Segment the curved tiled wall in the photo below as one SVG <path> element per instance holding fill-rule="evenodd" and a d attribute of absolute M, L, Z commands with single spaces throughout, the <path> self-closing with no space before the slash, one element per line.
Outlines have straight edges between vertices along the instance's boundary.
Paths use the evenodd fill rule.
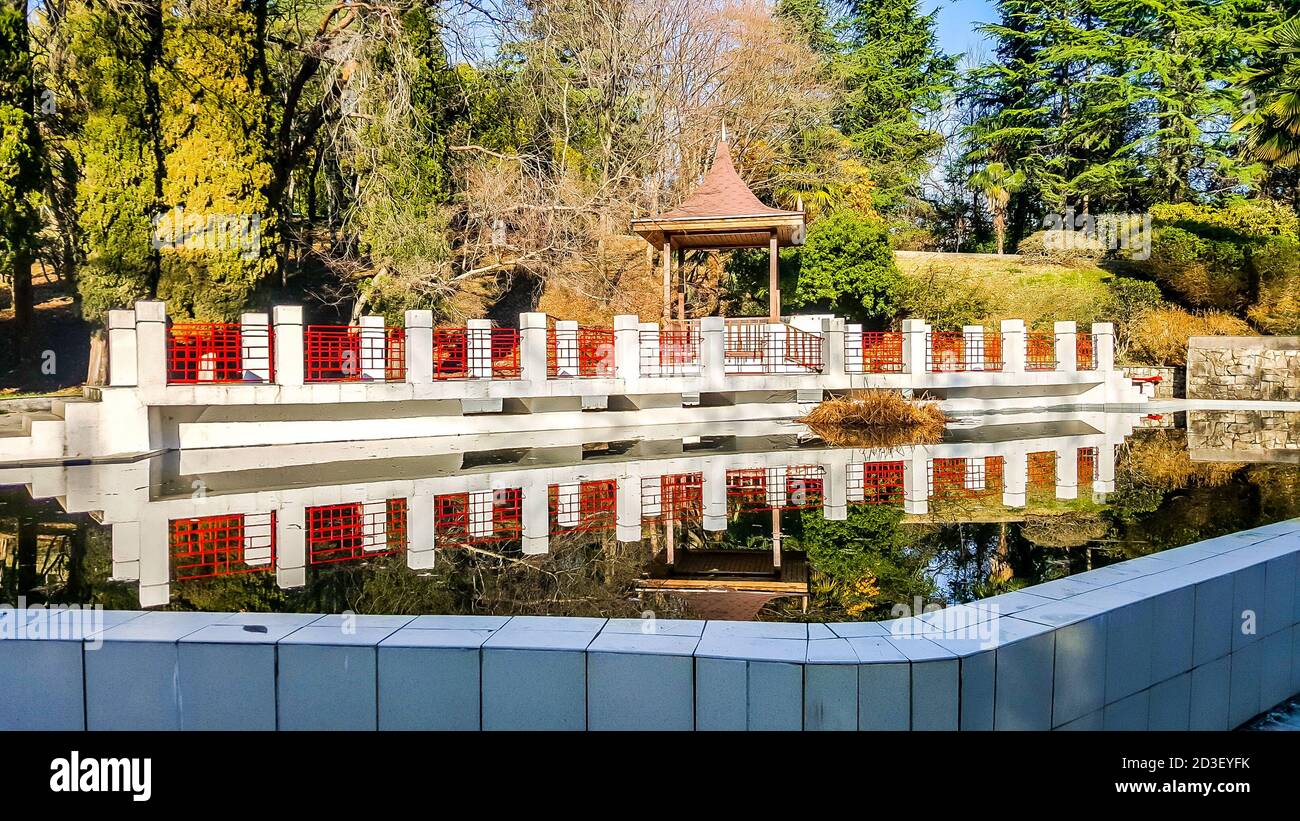
<path fill-rule="evenodd" d="M 1300 691 L 1300 519 L 1178 548 L 947 610 L 890 622 L 819 624 L 531 617 L 381 616 L 108 612 L 85 640 L 59 628 L 32 635 L 14 610 L 0 610 L 0 728 L 98 729 L 373 728 L 494 729 L 1229 729 Z M 76 620 L 66 613 L 54 627 Z"/>

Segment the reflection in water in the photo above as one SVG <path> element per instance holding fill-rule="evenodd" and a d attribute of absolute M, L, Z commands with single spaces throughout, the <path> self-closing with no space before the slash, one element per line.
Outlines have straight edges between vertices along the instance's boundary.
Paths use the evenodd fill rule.
<path fill-rule="evenodd" d="M 1300 513 L 1300 469 L 1250 453 L 1239 462 L 1202 461 L 1172 417 L 1081 413 L 1020 415 L 955 426 L 940 444 L 876 449 L 829 448 L 790 424 L 751 423 L 755 435 L 655 439 L 663 431 L 632 431 L 606 442 L 534 447 L 477 436 L 472 450 L 450 453 L 410 441 L 401 455 L 318 463 L 322 455 L 284 449 L 188 452 L 132 463 L 0 470 L 0 484 L 19 485 L 0 496 L 3 600 L 96 601 L 113 608 L 168 607 L 179 609 L 603 615 L 831 620 L 888 618 L 897 607 L 966 601 Z M 1219 435 L 1211 459 L 1226 450 Z"/>

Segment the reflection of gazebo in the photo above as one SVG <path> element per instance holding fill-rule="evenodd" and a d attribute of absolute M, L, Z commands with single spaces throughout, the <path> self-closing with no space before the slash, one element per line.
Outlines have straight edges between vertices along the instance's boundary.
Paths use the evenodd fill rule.
<path fill-rule="evenodd" d="M 712 165 L 690 196 L 674 209 L 658 215 L 632 221 L 631 230 L 662 251 L 663 289 L 663 319 L 670 320 L 672 313 L 672 250 L 676 248 L 678 259 L 677 320 L 685 320 L 685 289 L 683 269 L 686 252 L 692 250 L 726 250 L 767 247 L 769 251 L 769 313 L 771 322 L 779 322 L 780 304 L 778 269 L 778 247 L 803 244 L 805 217 L 801 202 L 797 211 L 785 211 L 763 205 L 735 171 L 724 131 L 716 147 Z"/>
<path fill-rule="evenodd" d="M 742 611 L 748 614 L 739 618 L 752 618 L 767 600 L 787 596 L 800 597 L 806 610 L 810 593 L 807 557 L 802 551 L 782 550 L 779 536 L 773 540 L 773 551 L 741 549 L 706 550 L 675 547 L 670 538 L 665 552 L 657 554 L 635 586 L 638 591 L 676 595 L 686 601 L 699 616 L 712 618 L 735 617 Z"/>

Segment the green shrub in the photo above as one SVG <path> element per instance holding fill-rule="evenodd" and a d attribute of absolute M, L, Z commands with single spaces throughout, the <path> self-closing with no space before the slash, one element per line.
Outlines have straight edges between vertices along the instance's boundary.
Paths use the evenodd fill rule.
<path fill-rule="evenodd" d="M 1291 237 L 1279 236 L 1270 239 L 1252 252 L 1250 262 L 1258 287 L 1257 298 L 1248 311 L 1248 316 L 1265 334 L 1286 335 L 1300 333 L 1300 242 Z"/>
<path fill-rule="evenodd" d="M 824 308 L 852 320 L 879 321 L 890 320 L 898 314 L 904 279 L 895 264 L 893 251 L 887 231 L 879 221 L 861 212 L 843 209 L 814 223 L 798 256 L 798 270 L 794 289 L 787 299 L 791 306 Z"/>

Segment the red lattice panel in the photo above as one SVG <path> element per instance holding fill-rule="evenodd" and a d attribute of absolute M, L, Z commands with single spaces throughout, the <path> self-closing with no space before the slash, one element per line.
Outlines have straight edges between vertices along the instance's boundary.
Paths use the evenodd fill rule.
<path fill-rule="evenodd" d="M 1058 364 L 1056 354 L 1055 333 L 1034 332 L 1026 334 L 1026 356 L 1025 369 L 1032 371 L 1046 371 L 1055 370 Z"/>
<path fill-rule="evenodd" d="M 581 327 L 575 330 L 566 331 L 553 328 L 548 330 L 547 345 L 548 378 L 589 378 L 614 376 L 614 331 L 609 328 L 591 328 Z"/>
<path fill-rule="evenodd" d="M 522 535 L 522 488 L 504 488 L 493 490 L 435 496 L 435 547 L 450 547 L 507 542 L 519 539 Z"/>
<path fill-rule="evenodd" d="M 234 383 L 271 381 L 273 377 L 272 332 L 267 326 L 243 326 L 233 323 L 211 323 L 191 322 L 174 324 L 168 327 L 166 344 L 167 380 L 169 384 Z M 265 372 L 268 378 L 262 379 L 259 372 Z"/>
<path fill-rule="evenodd" d="M 642 519 L 675 521 L 690 517 L 699 517 L 702 513 L 702 492 L 703 476 L 701 472 L 683 474 L 667 475 L 657 478 L 642 478 Z"/>
<path fill-rule="evenodd" d="M 617 480 L 601 480 L 581 482 L 577 487 L 554 485 L 549 486 L 550 530 L 552 536 L 564 532 L 584 532 L 608 530 L 616 526 Z"/>
<path fill-rule="evenodd" d="M 405 330 L 397 327 L 369 328 L 361 326 L 341 326 L 311 325 L 304 330 L 304 380 L 308 382 L 344 382 L 368 380 L 401 382 L 405 380 Z"/>
<path fill-rule="evenodd" d="M 862 368 L 864 373 L 897 373 L 903 371 L 903 334 L 898 332 L 862 332 Z"/>
<path fill-rule="evenodd" d="M 1055 451 L 1029 453 L 1027 457 L 1027 489 L 1032 490 L 1041 490 L 1054 489 L 1056 485 L 1057 471 L 1057 455 Z"/>

